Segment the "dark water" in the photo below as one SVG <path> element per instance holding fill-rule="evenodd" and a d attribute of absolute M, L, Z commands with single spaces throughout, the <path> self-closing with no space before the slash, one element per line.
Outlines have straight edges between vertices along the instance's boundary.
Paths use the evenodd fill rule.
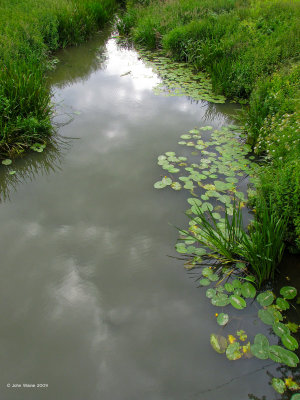
<path fill-rule="evenodd" d="M 185 226 L 186 193 L 154 190 L 153 185 L 162 172 L 156 164 L 157 155 L 176 148 L 179 135 L 197 126 L 210 125 L 218 127 L 231 122 L 234 106 L 191 102 L 185 98 L 155 96 L 151 90 L 158 79 L 147 69 L 134 51 L 118 49 L 114 39 L 107 40 L 104 34 L 82 46 L 61 51 L 58 56 L 61 61 L 51 78 L 58 115 L 54 120 L 61 125 L 60 134 L 68 138 L 41 154 L 35 154 L 14 164 L 18 174 L 8 179 L 1 170 L 2 203 L 0 207 L 1 241 L 0 317 L 0 357 L 1 363 L 0 400 L 246 400 L 252 392 L 259 398 L 276 399 L 275 393 L 269 385 L 267 370 L 274 372 L 274 367 L 263 368 L 273 362 L 254 359 L 231 362 L 213 351 L 209 343 L 210 333 L 219 331 L 214 317 L 215 309 L 183 268 L 182 262 L 166 256 L 175 254 L 172 249 L 177 237 L 176 229 L 170 225 Z M 255 328 L 256 309 L 249 308 L 240 315 L 249 319 L 251 327 Z M 48 388 L 7 388 L 7 384 L 47 384 Z"/>

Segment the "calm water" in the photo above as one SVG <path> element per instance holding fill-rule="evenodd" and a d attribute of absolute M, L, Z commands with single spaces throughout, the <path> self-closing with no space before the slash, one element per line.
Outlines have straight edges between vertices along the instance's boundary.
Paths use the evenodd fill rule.
<path fill-rule="evenodd" d="M 247 400 L 250 393 L 273 400 L 277 397 L 269 384 L 266 367 L 271 361 L 243 360 L 232 362 L 214 352 L 209 343 L 210 333 L 219 332 L 214 315 L 217 309 L 210 305 L 203 290 L 197 289 L 193 278 L 184 271 L 181 261 L 171 258 L 177 233 L 173 225 L 185 226 L 186 193 L 154 190 L 153 183 L 159 179 L 162 170 L 156 164 L 156 157 L 166 151 L 175 150 L 179 135 L 197 126 L 210 125 L 218 127 L 231 122 L 234 106 L 190 102 L 187 98 L 154 96 L 151 89 L 159 80 L 142 62 L 134 51 L 118 49 L 115 41 L 104 34 L 82 46 L 61 51 L 58 56 L 61 61 L 51 78 L 57 111 L 55 122 L 61 125 L 59 133 L 67 139 L 42 154 L 35 154 L 15 163 L 16 175 L 9 180 L 1 170 L 2 203 L 0 207 L 1 242 L 0 317 L 0 357 L 1 363 L 0 400 Z M 48 388 L 6 388 L 7 384 L 48 384 Z M 242 315 L 255 316 L 256 310 L 249 308 Z"/>

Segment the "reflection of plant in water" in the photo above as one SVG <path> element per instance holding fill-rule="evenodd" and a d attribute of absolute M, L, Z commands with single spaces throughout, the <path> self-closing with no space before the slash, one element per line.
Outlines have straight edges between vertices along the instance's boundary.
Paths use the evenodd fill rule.
<path fill-rule="evenodd" d="M 281 344 L 272 344 L 266 336 L 260 333 L 256 333 L 252 344 L 244 330 L 238 327 L 235 334 L 224 335 L 213 333 L 210 339 L 212 347 L 219 353 L 224 353 L 229 360 L 255 357 L 263 360 L 270 359 L 294 369 L 298 365 L 299 359 L 295 352 L 298 348 L 298 342 L 292 334 L 299 326 L 287 321 L 284 312 L 290 308 L 290 301 L 296 298 L 297 292 L 293 286 L 282 287 L 278 297 L 270 290 L 263 291 L 257 296 L 257 290 L 266 280 L 274 277 L 274 271 L 282 256 L 283 250 L 283 239 L 286 223 L 284 219 L 279 219 L 270 214 L 264 204 L 257 204 L 256 211 L 257 218 L 246 233 L 242 217 L 242 211 L 246 201 L 244 191 L 239 191 L 238 187 L 247 175 L 252 176 L 251 181 L 255 182 L 255 164 L 250 161 L 249 153 L 250 149 L 237 138 L 235 127 L 225 128 L 213 132 L 209 139 L 201 136 L 200 132 L 211 131 L 211 126 L 199 128 L 182 135 L 179 144 L 192 149 L 192 156 L 202 156 L 189 163 L 187 156 L 177 156 L 175 152 L 168 152 L 158 157 L 158 163 L 166 172 L 162 179 L 154 184 L 154 188 L 161 189 L 169 186 L 176 191 L 183 189 L 188 190 L 192 196 L 187 200 L 190 206 L 187 212 L 190 220 L 188 230 L 180 229 L 180 241 L 176 245 L 176 251 L 183 255 L 188 269 L 198 268 L 202 267 L 199 284 L 204 287 L 214 284 L 215 286 L 207 289 L 206 295 L 214 306 L 222 307 L 222 313 L 216 313 L 217 323 L 223 328 L 236 319 L 223 312 L 223 308 L 231 304 L 237 311 L 247 307 L 247 301 L 255 304 L 260 304 L 257 315 L 262 322 L 271 327 Z M 281 381 L 277 378 L 272 380 L 272 385 L 277 392 L 297 390 L 299 384 L 293 380 Z"/>
<path fill-rule="evenodd" d="M 18 160 L 13 163 L 13 171 L 7 167 L 1 168 L 0 177 L 0 201 L 5 201 L 10 199 L 10 193 L 16 190 L 17 186 L 29 180 L 33 180 L 38 175 L 47 175 L 60 169 L 61 161 L 64 153 L 69 147 L 69 141 L 65 138 L 56 136 L 43 152 L 40 151 L 34 151 L 34 153 L 27 153 L 25 158 Z M 37 145 L 38 150 L 41 148 Z M 44 154 L 37 154 L 42 152 Z"/>

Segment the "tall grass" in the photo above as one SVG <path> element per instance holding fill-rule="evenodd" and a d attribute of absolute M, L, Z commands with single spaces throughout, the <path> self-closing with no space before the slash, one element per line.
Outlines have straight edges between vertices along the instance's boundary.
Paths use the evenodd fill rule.
<path fill-rule="evenodd" d="M 80 43 L 106 22 L 111 17 L 116 5 L 117 0 L 45 0 L 41 1 L 33 0 L 0 0 L 0 156 L 13 155 L 20 153 L 37 141 L 46 142 L 52 130 L 50 120 L 51 110 L 49 89 L 46 84 L 45 75 L 49 66 L 48 59 L 49 54 L 59 48 Z"/>
<path fill-rule="evenodd" d="M 279 264 L 282 258 L 285 246 L 284 241 L 287 219 L 279 217 L 276 213 L 270 213 L 268 208 L 265 204 L 261 203 L 257 205 L 257 218 L 252 224 L 248 232 L 244 227 L 240 204 L 234 203 L 233 210 L 233 214 L 230 218 L 226 211 L 224 224 L 220 225 L 219 221 L 213 217 L 212 211 L 204 212 L 198 207 L 196 207 L 195 217 L 192 218 L 199 228 L 194 236 L 187 237 L 197 241 L 201 245 L 209 249 L 207 257 L 216 260 L 222 264 L 234 264 L 240 261 L 246 264 L 249 272 L 255 275 L 258 288 L 266 281 L 274 278 L 276 268 Z"/>

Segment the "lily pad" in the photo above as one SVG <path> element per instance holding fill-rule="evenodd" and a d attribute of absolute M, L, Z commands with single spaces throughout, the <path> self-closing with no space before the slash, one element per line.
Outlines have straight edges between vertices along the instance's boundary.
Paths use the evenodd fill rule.
<path fill-rule="evenodd" d="M 269 356 L 273 361 L 284 364 L 290 367 L 296 367 L 299 362 L 299 359 L 296 354 L 289 350 L 287 350 L 281 347 L 276 345 L 273 345 L 269 347 Z"/>
<path fill-rule="evenodd" d="M 227 347 L 228 347 L 227 339 L 223 336 L 215 334 L 211 334 L 210 339 L 211 346 L 212 346 L 215 351 L 221 354 L 225 352 Z"/>
<path fill-rule="evenodd" d="M 240 351 L 241 347 L 239 343 L 240 342 L 236 342 L 229 344 L 229 345 L 226 350 L 226 355 L 229 360 L 236 360 L 241 358 L 242 357 L 242 353 Z"/>
<path fill-rule="evenodd" d="M 6 166 L 7 166 L 12 164 L 12 160 L 10 159 L 6 159 L 2 161 L 2 164 Z"/>
<path fill-rule="evenodd" d="M 254 298 L 256 294 L 256 290 L 254 286 L 249 282 L 244 282 L 246 283 L 243 283 L 241 288 L 241 292 L 243 296 L 243 297 L 248 298 Z"/>
<path fill-rule="evenodd" d="M 266 291 L 258 295 L 256 299 L 261 306 L 268 306 L 272 304 L 275 298 L 274 293 L 270 291 Z"/>
<path fill-rule="evenodd" d="M 282 337 L 284 335 L 289 335 L 290 333 L 290 331 L 288 327 L 284 324 L 280 322 L 274 322 L 273 325 L 273 330 L 274 332 L 277 336 Z"/>
<path fill-rule="evenodd" d="M 261 309 L 258 311 L 258 315 L 259 317 L 262 321 L 263 322 L 268 325 L 273 325 L 274 322 L 282 321 L 283 318 L 280 312 L 274 308 L 268 307 L 270 308 L 265 309 Z"/>
<path fill-rule="evenodd" d="M 286 388 L 286 386 L 283 380 L 278 378 L 273 378 L 272 381 L 272 386 L 275 390 L 277 392 L 281 394 L 283 394 L 285 392 Z"/>
<path fill-rule="evenodd" d="M 231 295 L 230 297 L 230 301 L 231 305 L 237 309 L 241 310 L 242 309 L 246 307 L 246 303 L 244 299 L 241 297 L 237 295 Z"/>
<path fill-rule="evenodd" d="M 285 299 L 278 297 L 276 300 L 276 304 L 279 308 L 279 309 L 284 311 L 290 308 L 290 304 Z"/>
<path fill-rule="evenodd" d="M 212 305 L 216 306 L 223 307 L 228 305 L 230 301 L 227 295 L 222 293 L 218 293 L 217 295 L 212 298 L 211 297 L 211 301 Z"/>
<path fill-rule="evenodd" d="M 292 299 L 296 297 L 297 293 L 297 289 L 293 287 L 289 286 L 286 286 L 281 288 L 280 293 L 285 299 Z"/>
<path fill-rule="evenodd" d="M 171 185 L 172 189 L 178 191 L 179 189 L 180 191 L 182 187 L 180 183 L 178 182 L 173 182 Z"/>
<path fill-rule="evenodd" d="M 257 334 L 254 339 L 254 343 L 255 344 L 251 345 L 251 351 L 254 356 L 260 359 L 264 360 L 269 358 L 269 342 L 265 335 L 259 334 Z"/>
<path fill-rule="evenodd" d="M 220 313 L 217 318 L 217 323 L 222 326 L 226 325 L 228 323 L 229 319 L 229 318 L 228 314 L 222 313 Z"/>
<path fill-rule="evenodd" d="M 299 346 L 297 340 L 293 337 L 290 335 L 285 335 L 285 334 L 281 336 L 281 339 L 284 346 L 288 349 L 292 351 L 297 350 Z"/>
<path fill-rule="evenodd" d="M 211 281 L 209 279 L 205 278 L 204 278 L 200 280 L 199 283 L 201 286 L 206 286 L 210 285 Z"/>
<path fill-rule="evenodd" d="M 210 289 L 207 289 L 206 293 L 206 297 L 211 298 L 213 298 L 216 294 L 216 290 L 212 288 L 208 288 Z"/>

